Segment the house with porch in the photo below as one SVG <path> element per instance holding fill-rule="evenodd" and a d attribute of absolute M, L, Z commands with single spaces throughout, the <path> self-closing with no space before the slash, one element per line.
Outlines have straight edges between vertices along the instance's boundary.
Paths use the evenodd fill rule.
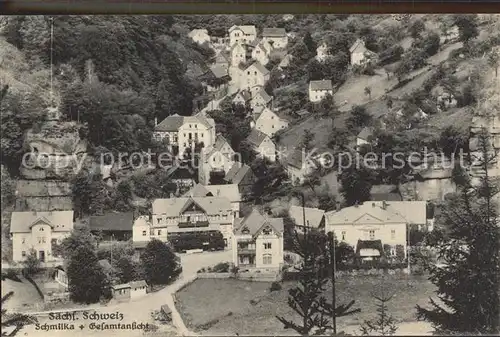
<path fill-rule="evenodd" d="M 92 233 L 100 236 L 101 241 L 127 241 L 132 238 L 132 228 L 134 220 L 134 216 L 133 212 L 110 212 L 103 215 L 90 216 L 89 221 L 89 227 Z"/>
<path fill-rule="evenodd" d="M 230 44 L 232 46 L 235 44 L 248 44 L 253 42 L 257 37 L 257 31 L 255 25 L 242 25 L 238 26 L 234 25 L 228 29 L 229 34 Z"/>
<path fill-rule="evenodd" d="M 201 150 L 198 171 L 198 180 L 200 184 L 207 185 L 210 183 L 210 173 L 216 171 L 221 172 L 224 177 L 234 164 L 236 152 L 231 147 L 228 141 L 219 133 L 213 146 L 206 147 Z"/>
<path fill-rule="evenodd" d="M 309 86 L 309 100 L 312 102 L 319 102 L 323 99 L 328 95 L 333 95 L 333 91 L 332 82 L 331 80 L 317 80 L 313 81 L 310 81 Z"/>
<path fill-rule="evenodd" d="M 273 48 L 282 49 L 286 48 L 288 44 L 288 37 L 284 28 L 263 28 L 262 35 L 262 40 L 267 43 L 270 44 Z"/>
<path fill-rule="evenodd" d="M 269 136 L 254 127 L 247 138 L 248 143 L 252 145 L 254 150 L 259 156 L 264 157 L 268 159 L 272 162 L 276 162 L 276 147 L 274 143 Z"/>
<path fill-rule="evenodd" d="M 10 226 L 10 232 L 12 240 L 13 261 L 18 262 L 24 261 L 29 253 L 35 252 L 36 256 L 42 263 L 62 261 L 62 257 L 53 249 L 61 244 L 62 240 L 70 235 L 74 224 L 73 220 L 74 212 L 67 210 L 65 211 L 59 211 L 39 212 L 35 211 L 17 212 L 12 212 Z"/>
<path fill-rule="evenodd" d="M 136 220 L 133 227 L 133 242 L 147 242 L 154 238 L 166 242 L 170 234 L 178 234 L 190 232 L 195 232 L 220 231 L 228 248 L 231 247 L 233 229 L 234 215 L 233 207 L 230 201 L 226 197 L 218 196 L 190 197 L 186 197 L 163 199 L 155 199 L 152 204 L 152 214 L 151 219 L 141 217 Z"/>
<path fill-rule="evenodd" d="M 282 218 L 272 218 L 265 215 L 255 208 L 254 208 L 251 213 L 244 218 L 239 218 L 235 220 L 235 226 L 233 240 L 233 264 L 241 270 L 250 270 L 257 269 L 273 271 L 279 271 L 284 262 L 284 255 L 283 251 L 284 247 L 283 238 L 284 226 Z"/>

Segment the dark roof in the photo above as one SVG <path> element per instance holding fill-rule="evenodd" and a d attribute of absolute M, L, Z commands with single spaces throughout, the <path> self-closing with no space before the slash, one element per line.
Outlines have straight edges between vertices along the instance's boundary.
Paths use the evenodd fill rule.
<path fill-rule="evenodd" d="M 89 226 L 91 230 L 116 231 L 132 231 L 132 228 L 134 220 L 134 216 L 132 212 L 122 212 L 120 213 L 109 213 L 99 216 L 91 216 L 89 220 Z"/>
<path fill-rule="evenodd" d="M 251 143 L 253 145 L 259 147 L 262 142 L 266 139 L 267 135 L 260 131 L 254 128 L 251 132 L 247 138 L 247 141 Z"/>
<path fill-rule="evenodd" d="M 367 140 L 371 137 L 373 136 L 373 132 L 374 132 L 373 128 L 369 127 L 364 127 L 358 135 L 357 138 L 359 138 L 363 140 Z"/>
<path fill-rule="evenodd" d="M 269 37 L 285 37 L 286 35 L 286 30 L 283 28 L 263 28 L 262 36 Z"/>
<path fill-rule="evenodd" d="M 217 64 L 212 66 L 211 65 L 210 69 L 212 73 L 215 77 L 220 79 L 221 78 L 228 77 L 229 75 L 227 70 L 228 69 L 223 66 Z"/>
<path fill-rule="evenodd" d="M 184 120 L 184 116 L 181 116 L 177 114 L 176 114 L 169 116 L 166 118 L 160 123 L 155 127 L 155 131 L 162 131 L 171 132 L 178 131 L 179 127 L 183 126 Z"/>
<path fill-rule="evenodd" d="M 244 164 L 242 165 L 236 161 L 226 175 L 227 176 L 223 179 L 226 181 L 235 184 L 239 184 L 250 171 L 251 173 L 251 169 L 248 165 Z"/>
<path fill-rule="evenodd" d="M 381 256 L 384 254 L 383 247 L 381 240 L 358 240 L 358 242 L 356 246 L 356 255 L 360 256 L 359 255 L 361 249 L 375 249 L 379 251 Z"/>
<path fill-rule="evenodd" d="M 301 150 L 294 150 L 286 156 L 285 160 L 287 164 L 296 168 L 301 169 L 303 168 L 303 151 Z"/>
<path fill-rule="evenodd" d="M 311 90 L 333 90 L 332 83 L 332 81 L 330 80 L 318 80 L 314 81 L 310 81 L 309 85 Z"/>

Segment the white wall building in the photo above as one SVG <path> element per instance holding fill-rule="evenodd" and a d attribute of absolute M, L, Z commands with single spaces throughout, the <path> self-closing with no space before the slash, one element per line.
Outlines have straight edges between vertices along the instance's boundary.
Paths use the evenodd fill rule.
<path fill-rule="evenodd" d="M 264 28 L 262 34 L 262 40 L 268 43 L 274 48 L 279 49 L 283 49 L 287 47 L 288 43 L 288 37 L 284 28 Z"/>
<path fill-rule="evenodd" d="M 232 46 L 237 43 L 248 44 L 252 43 L 257 37 L 257 31 L 255 25 L 242 25 L 240 26 L 233 26 L 229 29 L 230 45 Z"/>
<path fill-rule="evenodd" d="M 309 86 L 309 100 L 312 102 L 319 102 L 328 95 L 333 95 L 333 89 L 331 80 L 318 80 L 314 81 L 310 81 Z"/>

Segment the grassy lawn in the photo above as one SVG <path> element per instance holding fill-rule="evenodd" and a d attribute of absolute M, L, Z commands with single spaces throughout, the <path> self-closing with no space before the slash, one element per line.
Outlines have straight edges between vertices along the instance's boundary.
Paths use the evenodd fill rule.
<path fill-rule="evenodd" d="M 34 286 L 29 282 L 23 278 L 20 278 L 22 282 L 18 282 L 8 279 L 1 282 L 1 291 L 2 297 L 13 290 L 14 294 L 4 305 L 5 309 L 10 310 L 18 310 L 25 311 L 29 308 L 41 306 L 43 304 L 43 300 L 38 293 Z"/>
<path fill-rule="evenodd" d="M 294 282 L 285 282 L 281 291 L 269 293 L 270 284 L 262 282 L 249 282 L 230 279 L 226 280 L 214 280 L 206 279 L 197 280 L 177 294 L 178 306 L 187 326 L 193 330 L 207 334 L 251 334 L 256 335 L 289 334 L 293 332 L 283 329 L 282 324 L 276 319 L 274 315 L 282 315 L 288 318 L 297 317 L 287 305 L 288 289 L 294 286 Z M 352 299 L 356 300 L 356 307 L 362 308 L 362 312 L 351 316 L 338 319 L 338 327 L 342 329 L 359 325 L 366 319 L 370 319 L 376 315 L 376 304 L 369 294 L 381 284 L 394 292 L 395 296 L 389 304 L 389 309 L 395 318 L 405 322 L 416 321 L 415 304 L 425 305 L 428 301 L 428 297 L 433 295 L 434 287 L 425 277 L 417 277 L 413 276 L 409 287 L 405 277 L 387 276 L 385 278 L 364 276 L 355 278 L 349 277 L 337 279 L 337 304 L 344 303 Z M 327 290 L 325 295 L 331 299 L 331 290 Z"/>

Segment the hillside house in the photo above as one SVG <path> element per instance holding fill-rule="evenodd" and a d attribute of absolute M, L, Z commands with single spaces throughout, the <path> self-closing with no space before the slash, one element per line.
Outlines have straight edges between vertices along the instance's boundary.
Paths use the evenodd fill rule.
<path fill-rule="evenodd" d="M 276 162 L 276 147 L 274 143 L 269 136 L 259 130 L 254 128 L 251 132 L 247 138 L 247 141 L 253 146 L 253 150 L 260 156 L 268 159 L 272 162 Z"/>
<path fill-rule="evenodd" d="M 251 57 L 252 59 L 257 61 L 261 64 L 265 66 L 269 61 L 269 57 L 271 53 L 272 47 L 263 41 L 262 40 L 260 41 L 256 40 L 252 46 L 253 48 L 251 52 Z"/>
<path fill-rule="evenodd" d="M 267 93 L 263 87 L 258 86 L 258 87 L 251 88 L 253 93 L 252 95 L 251 106 L 253 110 L 254 108 L 254 112 L 258 111 L 258 113 L 261 113 L 264 108 L 268 106 L 272 101 L 272 97 Z"/>
<path fill-rule="evenodd" d="M 357 39 L 354 43 L 349 49 L 350 55 L 351 65 L 356 66 L 363 66 L 367 64 L 375 57 L 375 53 L 374 53 L 366 48 L 365 43 L 362 39 Z"/>
<path fill-rule="evenodd" d="M 309 86 L 309 100 L 312 102 L 319 102 L 328 95 L 333 95 L 333 89 L 331 80 L 320 80 L 316 81 L 310 81 Z"/>
<path fill-rule="evenodd" d="M 255 128 L 270 137 L 272 137 L 275 133 L 288 127 L 288 121 L 281 118 L 274 112 L 269 109 L 270 108 L 265 108 L 259 115 L 255 123 Z"/>
<path fill-rule="evenodd" d="M 205 91 L 209 93 L 213 93 L 215 98 L 221 98 L 227 93 L 228 85 L 231 79 L 228 72 L 228 68 L 222 65 L 215 64 L 211 65 L 208 71 L 198 78 L 200 80 Z"/>
<path fill-rule="evenodd" d="M 282 70 L 288 67 L 293 59 L 293 56 L 290 54 L 286 54 L 283 58 L 278 65 L 278 68 Z"/>
<path fill-rule="evenodd" d="M 36 256 L 42 263 L 56 261 L 61 261 L 62 257 L 57 255 L 53 250 L 57 245 L 61 244 L 62 240 L 71 234 L 73 227 L 73 211 L 68 211 L 35 212 L 37 211 L 17 212 L 13 212 L 11 216 L 10 231 L 12 241 L 13 261 L 18 262 L 24 261 L 31 250 L 35 251 Z"/>
<path fill-rule="evenodd" d="M 198 184 L 191 189 L 182 197 L 204 197 L 208 196 L 217 197 L 224 197 L 228 199 L 231 203 L 235 218 L 239 218 L 240 212 L 241 194 L 236 184 L 214 185 L 206 185 Z"/>
<path fill-rule="evenodd" d="M 215 141 L 216 136 L 215 129 L 215 122 L 212 118 L 208 118 L 204 114 L 199 113 L 193 116 L 182 116 L 175 114 L 167 117 L 160 123 L 155 126 L 153 134 L 155 139 L 164 143 L 169 151 L 176 155 L 184 155 L 185 151 L 188 147 L 194 150 L 195 146 L 198 145 L 205 147 L 211 146 Z"/>
<path fill-rule="evenodd" d="M 247 50 L 245 46 L 246 45 L 238 44 L 233 44 L 230 50 L 230 57 L 231 63 L 230 63 L 232 67 L 238 67 L 241 63 L 245 63 L 246 61 Z"/>
<path fill-rule="evenodd" d="M 263 28 L 262 35 L 262 40 L 267 43 L 270 44 L 273 48 L 282 49 L 286 48 L 288 45 L 288 37 L 284 28 Z"/>
<path fill-rule="evenodd" d="M 303 183 L 307 175 L 313 172 L 315 167 L 315 163 L 304 159 L 307 159 L 307 155 L 304 151 L 300 150 L 296 150 L 289 153 L 284 159 L 283 163 L 292 183 L 295 185 L 299 185 Z"/>
<path fill-rule="evenodd" d="M 374 138 L 374 129 L 370 127 L 364 127 L 357 136 L 356 139 L 356 146 L 358 147 L 367 144 L 371 144 Z"/>
<path fill-rule="evenodd" d="M 239 162 L 235 162 L 232 167 L 226 175 L 224 179 L 228 184 L 234 184 L 238 185 L 239 191 L 243 195 L 251 190 L 252 186 L 256 179 L 255 175 L 249 165 L 243 164 Z"/>
<path fill-rule="evenodd" d="M 231 54 L 226 52 L 221 51 L 217 53 L 214 59 L 214 64 L 217 65 L 224 67 L 227 69 L 229 68 L 231 58 Z"/>
<path fill-rule="evenodd" d="M 208 33 L 207 29 L 193 29 L 188 35 L 189 39 L 190 38 L 196 43 L 200 45 L 205 44 L 205 43 L 209 44 L 211 40 L 210 36 Z"/>
<path fill-rule="evenodd" d="M 283 264 L 284 260 L 284 256 L 283 249 L 284 249 L 283 238 L 284 227 L 282 218 L 270 218 L 260 213 L 257 209 L 253 209 L 251 213 L 243 219 L 239 218 L 235 220 L 235 227 L 233 239 L 233 263 L 241 270 L 251 270 L 255 269 L 272 270 L 279 270 Z"/>
<path fill-rule="evenodd" d="M 317 208 L 304 207 L 291 205 L 288 210 L 289 215 L 295 224 L 295 230 L 300 233 L 304 233 L 305 227 L 308 231 L 311 230 L 324 230 L 325 224 L 325 216 L 324 218 L 325 211 Z M 305 213 L 305 225 L 304 222 L 304 211 Z"/>
<path fill-rule="evenodd" d="M 316 50 L 316 55 L 315 57 L 317 61 L 322 62 L 323 62 L 330 57 L 331 57 L 330 50 L 329 46 L 325 43 L 323 43 L 319 45 Z"/>
<path fill-rule="evenodd" d="M 404 254 L 406 257 L 407 243 L 407 226 L 411 221 L 404 218 L 399 212 L 389 208 L 387 202 L 373 202 L 369 201 L 358 205 L 344 208 L 338 211 L 334 211 L 325 213 L 326 220 L 325 225 L 326 232 L 333 232 L 335 236 L 340 242 L 344 242 L 352 246 L 357 252 L 359 257 L 364 260 L 370 260 L 385 256 L 383 246 L 387 244 L 390 248 L 390 256 L 396 256 L 397 245 L 404 249 Z M 426 211 L 425 207 L 414 212 L 424 212 L 419 216 L 424 218 L 424 224 L 426 219 Z M 364 247 L 356 247 L 361 244 Z"/>
<path fill-rule="evenodd" d="M 102 241 L 127 241 L 132 238 L 132 228 L 134 220 L 134 216 L 133 212 L 111 212 L 103 215 L 91 216 L 89 219 L 89 227 L 92 233 L 96 235 L 99 235 Z"/>
<path fill-rule="evenodd" d="M 249 44 L 253 42 L 257 37 L 257 31 L 255 25 L 242 25 L 240 26 L 232 26 L 229 30 L 230 45 L 232 46 L 236 44 Z"/>
<path fill-rule="evenodd" d="M 240 90 L 249 89 L 255 86 L 260 86 L 264 87 L 270 76 L 270 72 L 261 64 L 257 61 L 255 61 L 245 69 L 241 71 L 241 75 L 239 83 Z"/>
<path fill-rule="evenodd" d="M 210 182 L 210 173 L 214 171 L 224 172 L 224 176 L 229 171 L 235 162 L 234 158 L 236 154 L 226 139 L 222 135 L 218 134 L 214 145 L 203 149 L 200 156 L 198 172 L 198 181 L 202 184 L 207 186 Z"/>
<path fill-rule="evenodd" d="M 193 187 L 198 181 L 198 177 L 197 170 L 193 168 L 188 165 L 184 165 L 177 162 L 167 169 L 166 176 L 172 183 L 176 184 L 177 188 L 176 192 L 181 194 Z"/>
<path fill-rule="evenodd" d="M 228 199 L 224 197 L 215 197 L 207 196 L 205 197 L 187 197 L 164 199 L 155 199 L 152 204 L 152 216 L 150 222 L 143 218 L 136 220 L 133 227 L 133 242 L 147 242 L 154 238 L 166 242 L 169 234 L 176 233 L 215 231 L 220 231 L 228 248 L 232 241 L 232 236 L 234 217 L 233 207 Z"/>
<path fill-rule="evenodd" d="M 18 180 L 16 185 L 15 198 L 15 211 L 38 211 L 42 212 L 49 211 L 56 211 L 73 210 L 73 201 L 71 183 L 62 181 L 38 180 Z"/>
<path fill-rule="evenodd" d="M 252 95 L 250 91 L 248 90 L 242 90 L 238 91 L 232 101 L 233 104 L 239 104 L 244 106 L 252 100 Z"/>

